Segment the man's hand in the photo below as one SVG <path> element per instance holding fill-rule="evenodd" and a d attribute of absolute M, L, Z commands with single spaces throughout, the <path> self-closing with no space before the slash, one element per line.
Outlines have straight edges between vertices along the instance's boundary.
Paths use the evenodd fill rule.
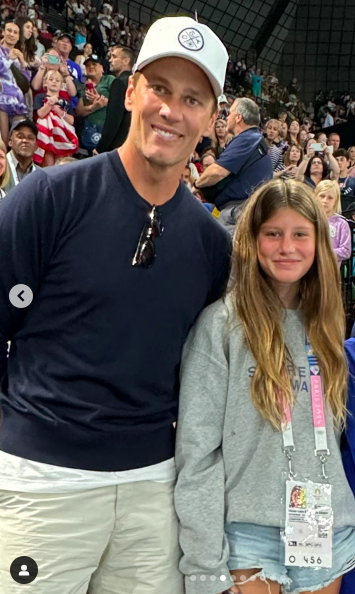
<path fill-rule="evenodd" d="M 62 58 L 61 57 L 61 62 L 59 67 L 59 71 L 60 71 L 64 78 L 71 74 L 70 73 L 66 62 L 67 61 Z"/>

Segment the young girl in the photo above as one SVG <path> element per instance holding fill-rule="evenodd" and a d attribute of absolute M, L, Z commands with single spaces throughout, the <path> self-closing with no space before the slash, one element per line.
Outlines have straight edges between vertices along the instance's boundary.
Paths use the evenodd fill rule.
<path fill-rule="evenodd" d="M 176 461 L 178 476 L 175 497 L 176 510 L 180 520 L 180 542 L 183 553 L 180 568 L 185 575 L 186 594 L 218 594 L 227 589 L 244 594 L 277 594 L 281 592 L 338 594 L 343 574 L 355 567 L 355 500 L 345 475 L 340 454 L 339 431 L 346 421 L 347 369 L 343 347 L 345 319 L 343 309 L 339 271 L 332 251 L 327 220 L 311 189 L 298 181 L 275 179 L 263 186 L 250 198 L 237 226 L 232 257 L 235 273 L 230 294 L 204 310 L 190 334 L 182 358 Z M 289 507 L 290 495 L 296 486 L 303 488 L 300 506 L 304 511 L 294 511 Z M 316 518 L 318 504 L 329 523 Z M 295 529 L 285 520 L 286 512 L 295 518 Z M 315 527 L 319 532 L 309 540 L 307 533 Z"/>
<path fill-rule="evenodd" d="M 348 224 L 345 218 L 341 216 L 341 198 L 339 185 L 336 181 L 324 180 L 317 185 L 315 192 L 317 198 L 321 204 L 328 219 L 331 241 L 336 254 L 339 266 L 340 266 L 343 260 L 347 260 L 351 255 L 352 246 L 351 237 L 351 232 Z"/>
<path fill-rule="evenodd" d="M 44 78 L 44 86 L 46 94 L 40 94 L 35 97 L 34 105 L 34 109 L 37 113 L 38 138 L 37 139 L 38 147 L 34 155 L 34 161 L 44 166 L 54 165 L 57 158 L 63 156 L 69 156 L 76 152 L 78 148 L 78 140 L 73 125 L 74 119 L 73 112 L 68 101 L 59 97 L 59 93 L 62 87 L 64 79 L 60 71 L 56 70 L 49 70 Z"/>

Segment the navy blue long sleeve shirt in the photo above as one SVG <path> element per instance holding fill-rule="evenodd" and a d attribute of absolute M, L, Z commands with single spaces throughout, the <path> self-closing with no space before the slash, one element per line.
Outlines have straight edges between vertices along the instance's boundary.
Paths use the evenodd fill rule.
<path fill-rule="evenodd" d="M 132 259 L 151 205 L 135 191 L 126 174 L 117 152 L 113 151 L 79 163 L 34 172 L 6 196 L 0 207 L 0 374 L 2 378 L 0 438 L 0 449 L 5 452 L 40 462 L 87 470 L 118 471 L 156 464 L 174 455 L 174 422 L 177 416 L 180 356 L 186 336 L 201 308 L 219 298 L 224 289 L 229 272 L 230 244 L 228 235 L 182 184 L 168 202 L 158 208 L 164 227 L 163 235 L 155 239 L 156 259 L 151 269 L 132 267 Z M 16 284 L 27 284 L 35 295 L 30 306 L 19 310 L 9 302 L 9 290 Z M 6 357 L 6 341 L 11 341 L 10 356 Z"/>

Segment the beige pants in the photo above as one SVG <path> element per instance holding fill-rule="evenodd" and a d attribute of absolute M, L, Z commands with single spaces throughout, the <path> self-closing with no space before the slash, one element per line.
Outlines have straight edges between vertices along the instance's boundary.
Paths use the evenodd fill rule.
<path fill-rule="evenodd" d="M 70 493 L 48 494 L 34 494 L 5 491 L 0 491 L 0 594 L 87 594 L 140 594 L 184 594 L 183 578 L 178 569 L 180 554 L 177 521 L 173 505 L 173 495 L 174 483 L 163 483 L 146 481 Z M 38 576 L 30 585 L 17 584 L 12 578 L 9 570 L 12 562 L 19 556 L 30 556 L 38 565 Z"/>

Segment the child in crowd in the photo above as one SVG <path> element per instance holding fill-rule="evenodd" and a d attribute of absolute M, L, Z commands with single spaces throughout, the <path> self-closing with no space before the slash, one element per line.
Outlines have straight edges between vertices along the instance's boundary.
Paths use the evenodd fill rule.
<path fill-rule="evenodd" d="M 345 218 L 341 216 L 341 197 L 339 185 L 336 181 L 324 180 L 317 185 L 315 192 L 317 198 L 322 205 L 325 213 L 328 219 L 330 235 L 333 247 L 336 254 L 339 266 L 341 265 L 342 261 L 347 260 L 351 255 L 352 247 L 350 227 Z"/>
<path fill-rule="evenodd" d="M 248 200 L 235 232 L 232 259 L 235 274 L 228 294 L 202 312 L 185 345 L 182 361 L 176 453 L 177 480 L 175 502 L 180 524 L 180 542 L 183 553 L 180 568 L 185 575 L 186 594 L 219 594 L 224 590 L 249 594 L 309 593 L 338 594 L 343 576 L 355 566 L 355 499 L 345 473 L 340 452 L 339 433 L 346 422 L 347 384 L 348 371 L 343 347 L 345 322 L 339 270 L 333 255 L 327 220 L 311 189 L 298 181 L 274 179 L 263 186 Z M 297 488 L 302 497 L 297 497 L 297 514 L 293 508 Z"/>
<path fill-rule="evenodd" d="M 64 82 L 64 78 L 60 71 L 56 70 L 49 70 L 44 77 L 44 88 L 47 94 L 40 94 L 35 97 L 34 105 L 34 109 L 37 113 L 38 138 L 37 139 L 38 147 L 34 155 L 34 161 L 39 164 L 45 166 L 54 165 L 57 158 L 64 156 L 70 156 L 78 150 L 78 138 L 73 127 L 74 119 L 74 113 L 68 101 L 58 96 Z"/>

